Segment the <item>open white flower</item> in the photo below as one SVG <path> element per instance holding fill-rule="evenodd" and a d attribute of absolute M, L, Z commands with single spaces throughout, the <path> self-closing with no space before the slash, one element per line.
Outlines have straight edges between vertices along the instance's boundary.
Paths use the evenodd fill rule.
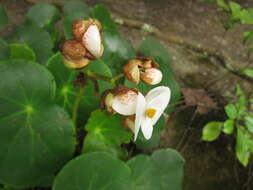
<path fill-rule="evenodd" d="M 134 136 L 134 140 L 136 140 L 139 131 L 141 127 L 141 129 L 145 138 L 150 139 L 152 135 L 153 129 L 153 127 L 162 115 L 168 104 L 170 99 L 171 93 L 169 88 L 164 86 L 160 86 L 155 88 L 148 92 L 148 93 L 145 97 L 140 93 L 138 93 L 136 106 L 136 110 Z"/>

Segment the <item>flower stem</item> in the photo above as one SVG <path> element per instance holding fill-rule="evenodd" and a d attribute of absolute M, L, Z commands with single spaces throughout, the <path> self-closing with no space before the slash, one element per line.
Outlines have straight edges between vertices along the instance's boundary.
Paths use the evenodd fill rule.
<path fill-rule="evenodd" d="M 82 97 L 85 87 L 86 86 L 80 86 L 79 92 L 76 97 L 73 108 L 72 116 L 72 120 L 74 124 L 75 126 L 76 124 L 77 116 L 79 107 Z"/>
<path fill-rule="evenodd" d="M 125 76 L 123 75 L 125 74 L 121 73 L 117 75 L 112 78 L 111 79 L 111 83 L 114 87 L 116 85 L 116 81 L 121 78 Z"/>

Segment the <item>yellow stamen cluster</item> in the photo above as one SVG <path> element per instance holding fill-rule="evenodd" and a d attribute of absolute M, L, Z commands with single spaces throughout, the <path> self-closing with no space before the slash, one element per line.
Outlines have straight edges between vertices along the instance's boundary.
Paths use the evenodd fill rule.
<path fill-rule="evenodd" d="M 151 108 L 146 110 L 146 115 L 150 118 L 152 119 L 155 115 L 156 114 L 156 110 Z"/>

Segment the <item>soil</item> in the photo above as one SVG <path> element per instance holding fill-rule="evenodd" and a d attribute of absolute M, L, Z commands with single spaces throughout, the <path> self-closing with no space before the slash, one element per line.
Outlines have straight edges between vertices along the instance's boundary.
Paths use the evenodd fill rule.
<path fill-rule="evenodd" d="M 209 121 L 225 119 L 222 109 L 215 110 L 206 115 L 192 114 L 196 112 L 194 107 L 186 107 L 184 110 L 179 107 L 176 113 L 171 115 L 166 130 L 163 132 L 160 147 L 168 147 L 175 148 L 182 153 L 186 161 L 185 171 L 184 190 L 224 190 L 248 190 L 253 189 L 253 184 L 251 166 L 245 169 L 236 161 L 234 153 L 234 138 L 223 135 L 216 141 L 212 143 L 201 142 L 201 130 L 204 124 Z M 224 30 L 221 21 L 227 18 L 225 14 L 218 11 L 216 5 L 204 3 L 199 0 L 129 0 L 125 1 L 111 0 L 87 0 L 87 4 L 105 3 L 111 12 L 114 18 L 123 17 L 132 19 L 146 23 L 156 27 L 161 31 L 169 35 L 176 35 L 184 39 L 195 41 L 204 46 L 212 48 L 218 51 L 224 51 L 233 61 L 233 68 L 242 68 L 253 61 L 246 56 L 246 52 L 247 47 L 243 46 L 241 42 L 243 31 L 249 29 L 249 26 L 244 26 L 231 30 L 224 35 Z M 207 61 L 198 53 L 179 45 L 162 41 L 165 46 L 172 55 L 172 66 L 175 72 L 175 76 L 182 87 L 200 88 L 206 90 L 211 96 L 216 98 L 221 108 L 224 104 L 234 98 L 235 84 L 240 84 L 246 92 L 252 93 L 253 83 L 238 76 L 230 72 L 218 63 Z M 3 36 L 15 30 L 15 26 L 22 22 L 24 15 L 31 4 L 23 0 L 1 0 L 7 8 L 10 19 L 10 23 L 6 30 L 0 32 Z M 131 42 L 137 50 L 142 40 L 150 35 L 143 31 L 132 27 L 121 26 L 120 31 L 123 37 Z M 244 7 L 253 7 L 253 0 L 237 1 Z"/>

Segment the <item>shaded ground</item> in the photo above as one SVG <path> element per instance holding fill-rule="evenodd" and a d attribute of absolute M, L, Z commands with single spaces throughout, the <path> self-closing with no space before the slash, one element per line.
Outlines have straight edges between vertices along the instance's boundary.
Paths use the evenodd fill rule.
<path fill-rule="evenodd" d="M 223 39 L 224 31 L 220 21 L 226 16 L 221 13 L 217 13 L 216 7 L 211 4 L 206 4 L 196 0 L 129 0 L 125 1 L 109 0 L 88 0 L 90 4 L 101 2 L 105 3 L 112 12 L 115 18 L 124 17 L 144 22 L 155 26 L 168 35 L 176 35 L 184 39 L 196 41 L 204 46 L 213 48 L 219 51 L 225 51 L 234 61 L 233 68 L 242 68 L 250 62 L 245 54 L 245 47 L 241 45 L 242 31 L 248 27 L 246 26 L 228 32 Z M 253 189 L 253 184 L 249 181 L 248 169 L 243 169 L 234 158 L 233 148 L 234 144 L 233 138 L 223 136 L 217 141 L 213 143 L 205 143 L 200 140 L 202 126 L 209 120 L 224 120 L 224 113 L 220 110 L 215 111 L 205 116 L 197 116 L 193 121 L 190 127 L 189 124 L 194 112 L 193 108 L 189 108 L 178 113 L 169 120 L 168 127 L 163 134 L 160 147 L 170 147 L 177 148 L 184 156 L 186 160 L 186 168 L 184 190 L 198 190 L 202 189 L 209 190 L 223 189 L 240 190 Z M 190 50 L 182 46 L 162 41 L 172 56 L 175 75 L 182 87 L 204 88 L 209 92 L 220 100 L 221 105 L 233 98 L 234 84 L 239 83 L 246 91 L 252 92 L 253 84 L 229 72 L 218 63 L 206 63 L 198 53 Z M 13 30 L 13 27 L 22 21 L 23 16 L 30 5 L 23 0 L 3 0 L 8 9 L 8 13 L 11 18 L 11 24 L 6 30 L 1 32 L 0 34 L 5 34 Z M 119 28 L 123 37 L 127 39 L 137 48 L 142 41 L 147 35 L 144 31 L 130 27 L 122 26 Z M 243 6 L 247 6 L 253 7 L 253 2 L 249 0 L 241 1 Z M 182 143 L 178 144 L 183 139 Z"/>

